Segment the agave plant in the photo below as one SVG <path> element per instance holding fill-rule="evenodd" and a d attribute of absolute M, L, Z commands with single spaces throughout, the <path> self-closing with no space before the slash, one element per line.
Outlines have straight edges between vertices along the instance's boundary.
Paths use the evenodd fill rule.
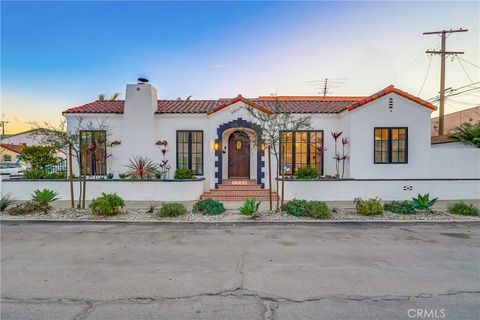
<path fill-rule="evenodd" d="M 32 200 L 36 202 L 41 205 L 47 205 L 51 202 L 58 200 L 57 195 L 58 197 L 58 193 L 54 191 L 47 189 L 45 189 L 41 190 L 37 189 L 32 196 Z"/>
<path fill-rule="evenodd" d="M 466 122 L 455 128 L 451 132 L 450 136 L 449 136 L 451 140 L 458 141 L 464 144 L 468 145 L 472 145 L 480 149 L 480 121 L 474 124 Z"/>
<path fill-rule="evenodd" d="M 153 161 L 148 158 L 144 157 L 136 157 L 134 156 L 132 160 L 131 158 L 126 166 L 129 170 L 127 173 L 129 178 L 136 180 L 142 180 L 147 179 L 154 178 L 157 173 L 158 175 L 158 165 L 154 164 Z"/>
<path fill-rule="evenodd" d="M 257 202 L 255 198 L 247 198 L 242 207 L 239 208 L 240 213 L 244 215 L 246 215 L 252 217 L 256 216 L 256 214 L 258 210 L 261 203 L 262 202 Z"/>
<path fill-rule="evenodd" d="M 420 210 L 431 210 L 432 206 L 437 202 L 438 198 L 430 199 L 429 193 L 423 194 L 425 195 L 418 194 L 417 198 L 412 198 L 412 204 L 415 209 Z"/>
<path fill-rule="evenodd" d="M 8 193 L 9 194 L 2 194 L 0 198 L 0 212 L 4 212 L 14 201 L 11 197 L 12 196 Z"/>

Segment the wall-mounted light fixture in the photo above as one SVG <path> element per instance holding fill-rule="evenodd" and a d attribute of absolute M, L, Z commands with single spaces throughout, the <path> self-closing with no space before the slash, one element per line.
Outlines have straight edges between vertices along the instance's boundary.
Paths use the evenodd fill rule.
<path fill-rule="evenodd" d="M 215 142 L 214 145 L 214 150 L 217 151 L 219 150 L 219 146 L 220 147 L 218 142 Z"/>
<path fill-rule="evenodd" d="M 165 146 L 165 148 L 168 144 L 169 143 L 165 140 L 158 140 L 155 144 L 155 145 L 160 146 Z"/>
<path fill-rule="evenodd" d="M 268 148 L 267 147 L 265 143 L 262 143 L 261 146 L 261 150 L 264 151 Z"/>
<path fill-rule="evenodd" d="M 117 140 L 113 141 L 110 143 L 111 148 L 112 147 L 118 145 L 122 144 L 121 143 L 121 141 Z"/>

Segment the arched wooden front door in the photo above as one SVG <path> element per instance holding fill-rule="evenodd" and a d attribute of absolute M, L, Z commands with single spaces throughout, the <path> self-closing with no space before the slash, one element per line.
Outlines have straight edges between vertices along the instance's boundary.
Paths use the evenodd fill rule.
<path fill-rule="evenodd" d="M 228 174 L 229 178 L 250 178 L 250 148 L 249 139 L 248 135 L 244 132 L 240 131 L 236 131 L 231 134 L 229 138 L 228 157 Z"/>

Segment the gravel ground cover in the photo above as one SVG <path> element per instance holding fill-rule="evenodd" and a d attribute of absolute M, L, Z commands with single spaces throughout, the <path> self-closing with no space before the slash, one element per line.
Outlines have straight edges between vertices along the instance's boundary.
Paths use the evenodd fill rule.
<path fill-rule="evenodd" d="M 316 221 L 309 217 L 297 217 L 289 215 L 284 212 L 264 211 L 260 212 L 258 218 L 252 219 L 246 216 L 239 214 L 237 210 L 228 210 L 224 213 L 220 215 L 204 215 L 190 211 L 186 214 L 175 218 L 159 218 L 157 209 L 149 213 L 147 209 L 125 209 L 119 214 L 115 216 L 103 216 L 93 215 L 89 209 L 61 209 L 53 208 L 47 213 L 38 212 L 24 215 L 11 215 L 6 212 L 1 213 L 1 219 L 6 220 L 16 220 L 18 219 L 29 220 L 99 220 L 116 221 L 120 220 L 139 221 L 153 221 L 200 222 L 220 222 L 249 221 Z M 385 211 L 383 215 L 377 216 L 364 216 L 359 214 L 353 209 L 335 209 L 332 214 L 332 220 L 336 221 L 345 220 L 362 220 L 369 221 L 373 220 L 377 221 L 388 220 L 427 220 L 431 221 L 458 220 L 480 220 L 480 217 L 475 217 L 449 214 L 446 209 L 437 209 L 430 212 L 419 212 L 410 215 L 398 214 Z"/>

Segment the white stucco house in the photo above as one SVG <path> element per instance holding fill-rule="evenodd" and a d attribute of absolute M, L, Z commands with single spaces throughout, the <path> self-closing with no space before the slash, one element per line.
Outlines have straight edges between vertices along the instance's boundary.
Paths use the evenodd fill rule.
<path fill-rule="evenodd" d="M 140 82 L 135 84 L 127 84 L 125 100 L 97 101 L 64 110 L 63 115 L 67 120 L 68 130 L 75 130 L 87 123 L 89 128 L 102 127 L 102 131 L 84 131 L 84 137 L 88 140 L 95 136 L 101 155 L 87 161 L 87 170 L 91 175 L 113 173 L 115 177 L 127 170 L 125 166 L 133 156 L 148 157 L 159 164 L 163 158 L 158 143 L 167 142 L 167 158 L 171 167 L 170 179 L 176 168 L 190 168 L 202 182 L 204 196 L 227 200 L 240 200 L 252 194 L 263 200 L 268 194 L 269 182 L 266 151 L 255 147 L 256 143 L 249 144 L 239 137 L 246 132 L 250 139 L 261 139 L 258 124 L 253 121 L 245 107 L 255 108 L 262 112 L 269 113 L 277 102 L 281 111 L 300 116 L 311 116 L 313 128 L 299 132 L 285 133 L 286 141 L 282 157 L 288 175 L 294 175 L 298 167 L 305 166 L 315 167 L 322 176 L 336 176 L 335 141 L 330 133 L 341 131 L 350 142 L 346 145 L 345 179 L 354 181 L 450 178 L 479 178 L 478 169 L 460 169 L 454 168 L 447 172 L 432 164 L 441 160 L 433 159 L 430 127 L 432 111 L 436 110 L 436 106 L 391 86 L 369 96 L 318 97 L 314 96 L 289 96 L 246 98 L 240 95 L 230 99 L 225 98 L 210 100 L 165 100 L 158 97 L 156 88 L 147 82 Z M 321 157 L 315 150 L 321 146 L 326 148 Z M 291 187 L 287 192 L 291 197 L 299 195 L 292 191 L 295 187 Z M 279 167 L 272 156 L 274 171 Z M 407 184 L 404 189 L 412 190 Z"/>

